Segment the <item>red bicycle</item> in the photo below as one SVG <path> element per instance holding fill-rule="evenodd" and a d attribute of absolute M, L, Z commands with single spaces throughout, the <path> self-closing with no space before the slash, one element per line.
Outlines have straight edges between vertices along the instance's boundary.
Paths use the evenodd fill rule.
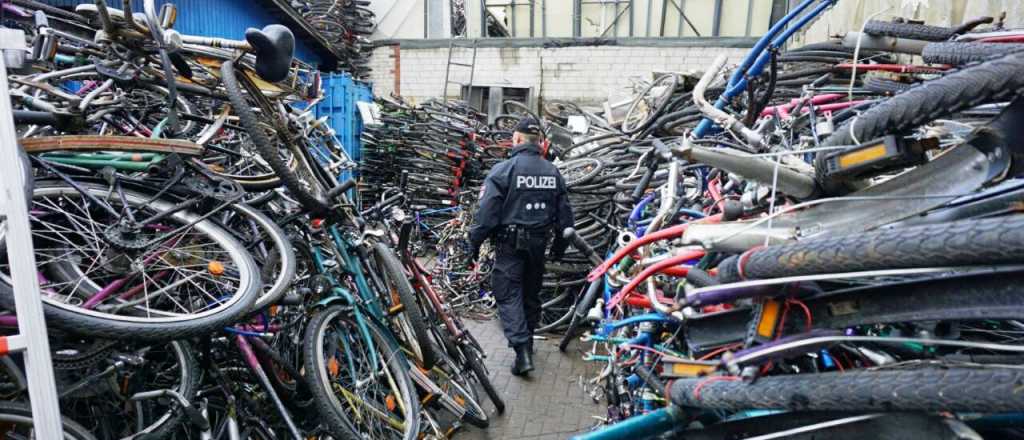
<path fill-rule="evenodd" d="M 456 364 L 468 369 L 477 380 L 494 405 L 499 414 L 504 413 L 505 403 L 489 379 L 489 373 L 483 362 L 485 355 L 483 348 L 458 317 L 451 313 L 442 296 L 434 289 L 429 272 L 413 255 L 409 247 L 410 235 L 416 224 L 408 217 L 400 219 L 401 223 L 397 250 L 406 269 L 410 274 L 422 314 L 427 321 L 427 326 L 443 352 L 452 358 Z M 403 214 L 394 217 L 405 217 Z"/>

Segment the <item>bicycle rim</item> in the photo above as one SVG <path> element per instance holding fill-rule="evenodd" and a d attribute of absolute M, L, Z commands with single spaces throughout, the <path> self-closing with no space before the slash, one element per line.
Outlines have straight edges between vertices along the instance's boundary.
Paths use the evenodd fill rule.
<path fill-rule="evenodd" d="M 171 237 L 160 237 L 154 247 L 134 257 L 114 249 L 103 237 L 103 231 L 118 221 L 90 204 L 75 188 L 59 183 L 37 185 L 33 200 L 33 235 L 41 279 L 42 299 L 57 323 L 80 333 L 115 339 L 136 338 L 167 340 L 181 338 L 215 328 L 249 310 L 259 294 L 260 282 L 256 265 L 244 246 L 222 228 L 207 219 L 182 228 L 199 219 L 196 214 L 179 211 L 162 219 L 166 224 L 150 226 L 154 230 L 181 228 Z M 137 213 L 149 215 L 171 208 L 171 204 L 136 192 L 124 191 L 125 200 L 131 209 L 149 204 Z M 84 191 L 115 206 L 126 207 L 112 198 L 106 187 L 88 183 L 77 183 Z M 107 298 L 89 304 L 103 288 L 110 289 L 118 280 L 125 280 Z M 4 263 L 0 279 L 9 286 L 10 280 Z M 10 295 L 0 295 L 0 302 L 11 302 Z M 0 231 L 0 246 L 5 245 L 4 233 Z"/>

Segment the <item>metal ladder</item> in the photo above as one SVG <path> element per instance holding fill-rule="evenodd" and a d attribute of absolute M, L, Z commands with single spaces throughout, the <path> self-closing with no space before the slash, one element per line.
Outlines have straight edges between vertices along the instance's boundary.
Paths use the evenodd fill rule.
<path fill-rule="evenodd" d="M 468 86 L 472 88 L 475 70 L 475 64 L 477 52 L 477 39 L 468 40 L 472 43 L 468 46 L 461 46 L 456 44 L 456 38 L 451 38 L 449 41 L 448 55 L 445 75 L 445 79 L 440 97 L 443 99 L 447 98 L 448 89 L 450 84 L 458 84 L 461 86 Z M 467 67 L 470 69 L 469 82 L 465 83 L 451 81 L 451 74 L 452 66 L 461 67 Z M 457 62 L 452 62 L 454 48 L 467 49 L 472 49 L 471 63 Z M 461 88 L 460 93 L 461 96 Z"/>
<path fill-rule="evenodd" d="M 5 219 L 5 234 L 19 333 L 12 336 L 0 337 L 0 355 L 23 351 L 33 421 L 34 439 L 63 439 L 62 425 L 41 299 L 24 185 L 31 176 L 23 174 L 18 148 L 7 75 L 8 64 L 15 69 L 21 66 L 27 53 L 24 31 L 11 29 L 0 29 L 0 176 L 4 176 L 0 181 L 0 216 Z"/>

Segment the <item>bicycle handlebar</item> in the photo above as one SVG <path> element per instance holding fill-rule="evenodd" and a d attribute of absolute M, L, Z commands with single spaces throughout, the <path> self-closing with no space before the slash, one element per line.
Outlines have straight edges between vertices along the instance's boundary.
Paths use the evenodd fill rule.
<path fill-rule="evenodd" d="M 389 197 L 367 209 L 360 212 L 360 217 L 366 217 L 374 213 L 382 211 L 387 208 L 398 204 L 404 201 L 406 197 L 402 192 Z"/>
<path fill-rule="evenodd" d="M 328 191 L 326 197 L 329 200 L 333 199 L 344 193 L 357 186 L 355 179 L 349 178 L 349 179 L 337 186 Z"/>
<path fill-rule="evenodd" d="M 563 238 L 570 241 L 571 244 L 582 253 L 595 265 L 599 265 L 603 261 L 594 249 L 578 233 L 573 227 L 570 227 L 563 230 Z"/>
<path fill-rule="evenodd" d="M 568 328 L 559 344 L 559 350 L 565 352 L 575 335 L 577 327 L 586 319 L 588 313 L 593 306 L 604 285 L 604 281 L 603 277 L 599 277 L 589 283 L 587 290 L 576 305 Z"/>
<path fill-rule="evenodd" d="M 635 202 L 641 200 L 644 194 L 655 174 L 657 169 L 657 162 L 652 166 L 648 166 L 640 181 L 634 189 L 631 195 L 631 199 Z"/>
<path fill-rule="evenodd" d="M 646 162 L 647 169 L 642 177 L 640 181 L 634 189 L 631 195 L 633 202 L 639 202 L 643 197 L 644 193 L 649 186 L 651 181 L 655 175 L 659 164 L 663 161 L 671 158 L 671 149 L 659 139 L 655 138 L 653 141 L 653 149 L 649 152 L 650 156 L 647 157 Z"/>
<path fill-rule="evenodd" d="M 49 125 L 54 126 L 58 124 L 58 120 L 56 116 L 53 112 L 43 111 L 13 110 L 13 116 L 16 124 Z"/>

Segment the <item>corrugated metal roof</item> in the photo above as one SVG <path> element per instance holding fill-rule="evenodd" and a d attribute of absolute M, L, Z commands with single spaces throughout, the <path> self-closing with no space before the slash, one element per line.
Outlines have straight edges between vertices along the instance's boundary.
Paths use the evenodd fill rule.
<path fill-rule="evenodd" d="M 178 6 L 178 16 L 174 28 L 182 33 L 225 38 L 242 39 L 245 29 L 251 27 L 262 27 L 268 24 L 281 23 L 264 7 L 259 5 L 253 0 L 156 0 L 157 6 L 170 2 Z M 302 61 L 313 64 L 320 64 L 321 60 L 304 41 L 297 40 L 295 56 Z M 72 7 L 84 3 L 94 3 L 93 0 L 40 0 L 44 3 L 56 6 Z M 122 0 L 107 0 L 109 7 L 122 8 Z M 133 0 L 132 5 L 137 12 L 143 9 L 143 0 Z"/>

